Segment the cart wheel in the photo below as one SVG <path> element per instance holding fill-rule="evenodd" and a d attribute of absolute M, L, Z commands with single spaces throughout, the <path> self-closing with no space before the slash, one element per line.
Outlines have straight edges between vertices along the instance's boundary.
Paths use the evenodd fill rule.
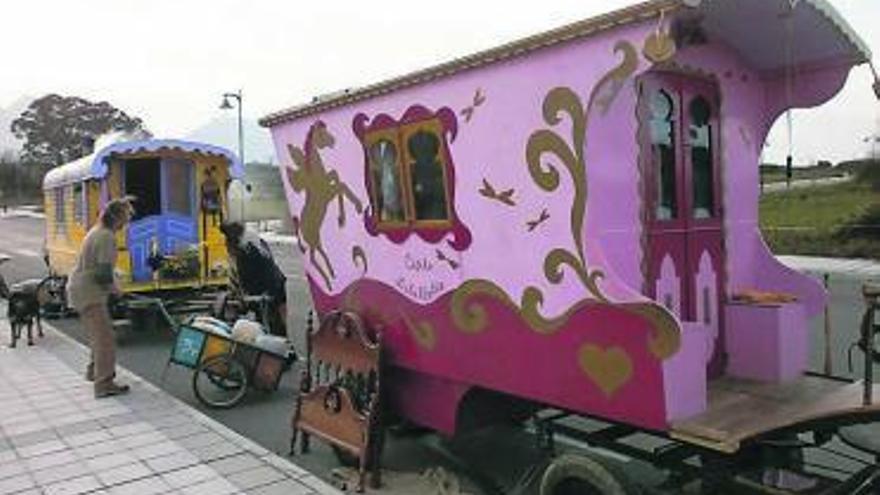
<path fill-rule="evenodd" d="M 225 376 L 221 376 L 217 374 L 213 373 L 206 373 L 207 379 L 215 386 L 220 389 L 228 392 L 237 390 L 239 388 L 239 384 L 236 382 L 230 382 Z"/>
<path fill-rule="evenodd" d="M 595 458 L 582 455 L 565 454 L 555 459 L 545 471 L 540 486 L 540 495 L 634 495 L 640 493 L 636 487 L 623 476 L 614 472 L 616 471 Z"/>
<path fill-rule="evenodd" d="M 211 358 L 201 363 L 193 374 L 193 390 L 197 399 L 206 406 L 214 408 L 229 408 L 235 406 L 244 396 L 247 390 L 248 380 L 245 368 L 241 363 L 228 354 L 223 354 Z"/>

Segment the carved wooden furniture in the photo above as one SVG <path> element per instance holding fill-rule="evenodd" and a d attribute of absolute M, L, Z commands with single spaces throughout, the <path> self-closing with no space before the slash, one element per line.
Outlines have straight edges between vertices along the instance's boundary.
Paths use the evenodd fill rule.
<path fill-rule="evenodd" d="M 333 311 L 326 315 L 314 331 L 311 313 L 307 327 L 306 362 L 292 420 L 291 454 L 294 453 L 296 441 L 300 439 L 301 453 L 308 453 L 310 436 L 314 435 L 329 443 L 337 450 L 357 456 L 359 472 L 358 492 L 363 492 L 367 468 L 371 470 L 371 486 L 376 487 L 380 485 L 379 459 L 381 450 L 380 392 L 381 388 L 381 350 L 378 336 L 371 336 L 360 318 L 352 312 Z"/>

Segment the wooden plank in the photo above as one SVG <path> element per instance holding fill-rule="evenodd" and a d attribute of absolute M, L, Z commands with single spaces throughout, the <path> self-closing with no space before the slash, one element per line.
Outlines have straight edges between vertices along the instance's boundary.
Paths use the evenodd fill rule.
<path fill-rule="evenodd" d="M 743 441 L 778 430 L 808 422 L 851 415 L 880 416 L 880 402 L 867 406 L 862 405 L 863 384 L 841 382 L 814 376 L 805 376 L 795 381 L 785 384 L 766 383 L 727 378 L 722 378 L 711 383 L 709 387 L 709 405 L 705 412 L 695 417 L 673 424 L 669 435 L 679 440 L 727 453 L 735 452 Z M 880 386 L 875 386 L 875 396 L 880 398 Z"/>

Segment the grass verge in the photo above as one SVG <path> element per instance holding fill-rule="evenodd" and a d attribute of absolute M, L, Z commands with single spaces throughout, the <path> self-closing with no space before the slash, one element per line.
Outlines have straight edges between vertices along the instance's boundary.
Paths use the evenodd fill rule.
<path fill-rule="evenodd" d="M 764 194 L 760 203 L 760 222 L 764 236 L 774 253 L 838 257 L 851 257 L 880 259 L 880 195 L 867 181 L 854 181 L 848 183 Z"/>

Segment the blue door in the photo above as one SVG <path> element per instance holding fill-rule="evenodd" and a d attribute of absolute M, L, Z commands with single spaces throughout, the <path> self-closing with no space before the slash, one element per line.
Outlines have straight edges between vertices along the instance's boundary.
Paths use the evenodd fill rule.
<path fill-rule="evenodd" d="M 129 226 L 127 232 L 127 245 L 131 259 L 132 277 L 133 281 L 138 282 L 148 281 L 152 279 L 152 270 L 148 262 L 151 253 L 153 240 L 157 239 L 159 220 L 159 216 L 149 216 L 132 221 Z"/>
<path fill-rule="evenodd" d="M 153 280 L 153 270 L 149 262 L 151 255 L 175 256 L 191 248 L 197 248 L 199 239 L 197 225 L 194 213 L 195 209 L 193 186 L 194 167 L 191 161 L 177 158 L 162 159 L 148 159 L 128 160 L 124 168 L 126 193 L 136 196 L 135 215 L 127 231 L 127 243 L 131 259 L 133 282 L 143 282 Z"/>

